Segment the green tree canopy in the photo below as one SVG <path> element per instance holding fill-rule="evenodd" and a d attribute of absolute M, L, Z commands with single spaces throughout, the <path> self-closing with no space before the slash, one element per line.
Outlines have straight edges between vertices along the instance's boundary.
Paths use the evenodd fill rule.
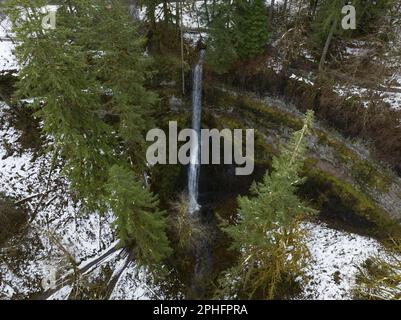
<path fill-rule="evenodd" d="M 112 209 L 117 218 L 116 223 L 123 245 L 128 241 L 137 248 L 138 259 L 147 263 L 156 262 L 169 253 L 167 238 L 164 232 L 164 222 L 157 208 L 158 202 L 141 181 L 145 164 L 145 132 L 152 122 L 150 112 L 157 96 L 146 89 L 144 84 L 149 72 L 149 60 L 144 53 L 143 42 L 124 4 L 117 0 L 95 0 L 90 2 L 83 0 L 60 1 L 56 17 L 56 29 L 43 30 L 42 20 L 48 13 L 43 9 L 47 2 L 43 0 L 19 0 L 9 3 L 8 13 L 12 19 L 17 42 L 17 54 L 21 67 L 16 99 L 33 98 L 37 116 L 43 121 L 44 132 L 51 138 L 52 146 L 66 162 L 62 172 L 69 178 L 72 188 L 85 209 L 102 213 Z"/>
<path fill-rule="evenodd" d="M 233 2 L 224 1 L 212 4 L 213 13 L 209 25 L 209 31 L 208 50 L 207 55 L 208 61 L 216 72 L 221 73 L 227 72 L 238 59 L 248 60 L 264 51 L 268 38 L 267 10 L 264 1 L 260 0 L 237 0 Z"/>
<path fill-rule="evenodd" d="M 302 231 L 299 227 L 300 216 L 315 212 L 303 204 L 296 194 L 297 187 L 305 180 L 299 175 L 303 165 L 306 148 L 305 143 L 305 137 L 309 133 L 313 120 L 313 112 L 308 112 L 302 129 L 294 134 L 288 145 L 283 147 L 279 156 L 273 159 L 273 169 L 271 173 L 266 173 L 262 182 L 254 185 L 251 190 L 252 196 L 240 197 L 238 201 L 239 205 L 237 220 L 234 225 L 225 226 L 223 230 L 233 239 L 232 247 L 240 252 L 238 264 L 227 271 L 221 282 L 223 295 L 236 297 L 273 299 L 278 298 L 287 298 L 292 292 L 291 288 L 299 285 L 297 278 L 303 275 L 301 268 L 309 253 L 302 241 Z"/>

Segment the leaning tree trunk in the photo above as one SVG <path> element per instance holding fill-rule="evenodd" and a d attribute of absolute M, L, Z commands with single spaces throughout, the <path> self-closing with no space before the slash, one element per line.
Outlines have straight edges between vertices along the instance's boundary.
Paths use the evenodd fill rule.
<path fill-rule="evenodd" d="M 324 65 L 326 61 L 328 51 L 334 34 L 335 30 L 337 26 L 337 18 L 335 18 L 332 25 L 323 50 L 319 65 L 319 71 L 321 71 L 324 69 Z"/>

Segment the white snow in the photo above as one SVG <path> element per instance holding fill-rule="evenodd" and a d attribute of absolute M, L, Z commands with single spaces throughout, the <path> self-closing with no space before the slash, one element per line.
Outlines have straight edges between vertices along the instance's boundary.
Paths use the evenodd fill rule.
<path fill-rule="evenodd" d="M 401 109 L 401 92 L 388 92 L 384 94 L 383 101 L 387 103 L 394 109 Z"/>
<path fill-rule="evenodd" d="M 401 89 L 400 92 L 395 91 L 391 91 L 391 89 L 400 89 L 396 87 L 390 87 L 388 90 L 390 91 L 381 90 L 377 90 L 369 89 L 355 85 L 349 86 L 342 85 L 336 84 L 333 89 L 338 95 L 349 98 L 354 97 L 360 98 L 365 107 L 368 107 L 372 96 L 374 96 L 389 104 L 390 108 L 395 110 L 401 108 Z"/>
<path fill-rule="evenodd" d="M 13 51 L 15 48 L 14 44 L 11 41 L 7 40 L 0 40 L 0 74 L 9 71 L 13 71 L 18 69 L 18 67 Z"/>
<path fill-rule="evenodd" d="M 69 285 L 67 285 L 63 287 L 55 293 L 50 296 L 47 300 L 67 300 L 72 290 L 72 287 Z"/>
<path fill-rule="evenodd" d="M 138 270 L 134 264 L 130 264 L 123 272 L 120 277 L 110 297 L 110 300 L 148 300 L 151 298 L 153 290 L 146 284 L 146 274 L 144 270 Z"/>
<path fill-rule="evenodd" d="M 305 298 L 309 299 L 326 300 L 352 299 L 352 295 L 351 291 L 355 283 L 355 277 L 357 270 L 357 266 L 364 262 L 367 258 L 380 254 L 384 254 L 385 250 L 379 242 L 370 238 L 342 231 L 331 229 L 324 224 L 306 223 L 305 228 L 309 231 L 309 235 L 307 239 L 307 245 L 311 253 L 312 262 L 306 271 L 310 280 L 305 289 Z"/>
<path fill-rule="evenodd" d="M 314 82 L 304 77 L 295 75 L 296 74 L 293 74 L 289 77 L 292 79 L 294 79 L 298 81 L 303 82 L 309 85 L 313 86 L 314 84 Z"/>
<path fill-rule="evenodd" d="M 0 21 L 0 74 L 6 72 L 11 71 L 15 71 L 18 69 L 18 65 L 16 59 L 14 55 L 15 46 L 12 41 L 11 34 L 11 25 L 9 19 L 5 18 Z"/>

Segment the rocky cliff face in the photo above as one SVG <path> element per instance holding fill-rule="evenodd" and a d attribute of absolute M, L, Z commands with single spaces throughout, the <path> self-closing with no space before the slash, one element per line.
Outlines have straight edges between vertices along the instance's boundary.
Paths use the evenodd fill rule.
<path fill-rule="evenodd" d="M 308 180 L 299 192 L 316 204 L 324 215 L 326 211 L 334 211 L 325 218 L 343 219 L 351 223 L 353 215 L 356 223 L 364 223 L 364 228 L 368 225 L 378 233 L 392 229 L 398 229 L 396 222 L 400 220 L 401 204 L 401 181 L 397 174 L 391 171 L 385 164 L 375 160 L 367 146 L 362 145 L 360 141 L 351 141 L 342 137 L 339 133 L 327 128 L 322 123 L 317 123 L 313 134 L 308 141 L 309 152 L 305 172 Z M 235 126 L 241 128 L 256 128 L 258 145 L 256 157 L 256 161 L 265 164 L 267 168 L 272 157 L 277 151 L 277 147 L 288 139 L 293 131 L 299 129 L 301 125 L 300 112 L 293 106 L 276 99 L 257 97 L 251 94 L 222 90 L 218 92 L 210 93 L 207 108 L 221 128 Z"/>

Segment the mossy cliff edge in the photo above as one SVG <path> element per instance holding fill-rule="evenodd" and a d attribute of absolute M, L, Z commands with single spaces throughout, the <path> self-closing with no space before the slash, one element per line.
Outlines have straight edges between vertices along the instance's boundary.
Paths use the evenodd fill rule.
<path fill-rule="evenodd" d="M 338 133 L 328 130 L 318 123 L 313 131 L 313 135 L 308 139 L 308 156 L 303 172 L 308 179 L 298 192 L 321 212 L 320 216 L 326 221 L 339 226 L 352 229 L 357 232 L 373 236 L 383 240 L 401 236 L 401 229 L 399 222 L 401 218 L 401 180 L 384 165 L 373 160 L 367 149 L 352 143 L 341 137 Z M 205 106 L 205 118 L 208 122 L 212 121 L 216 128 L 255 128 L 255 164 L 270 168 L 272 156 L 276 154 L 280 144 L 287 141 L 293 131 L 300 129 L 302 124 L 301 115 L 296 109 L 289 106 L 273 105 L 271 100 L 267 101 L 246 93 L 240 94 L 219 88 L 207 87 Z"/>

